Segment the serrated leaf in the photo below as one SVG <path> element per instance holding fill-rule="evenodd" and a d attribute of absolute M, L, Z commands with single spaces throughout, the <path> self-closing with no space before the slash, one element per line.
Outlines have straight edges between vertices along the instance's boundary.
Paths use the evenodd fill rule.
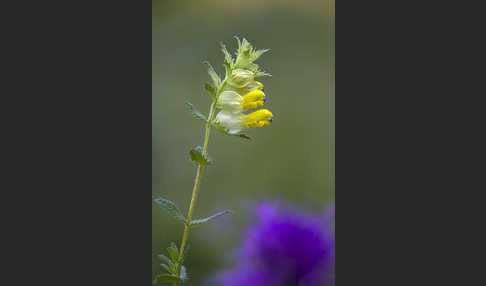
<path fill-rule="evenodd" d="M 208 67 L 208 73 L 217 89 L 219 89 L 221 85 L 221 80 L 217 73 L 215 71 L 211 64 L 207 61 L 205 61 L 204 64 L 206 64 Z"/>
<path fill-rule="evenodd" d="M 156 277 L 156 281 L 157 283 L 170 281 L 173 282 L 181 282 L 181 279 L 176 276 L 177 275 L 167 274 L 161 274 Z"/>
<path fill-rule="evenodd" d="M 172 242 L 170 247 L 167 248 L 167 250 L 172 260 L 172 261 L 177 262 L 178 260 L 179 255 L 178 250 L 176 245 Z"/>
<path fill-rule="evenodd" d="M 169 200 L 162 198 L 156 198 L 154 201 L 158 204 L 162 206 L 167 212 L 175 218 L 186 223 L 186 219 L 184 216 L 174 203 Z"/>
<path fill-rule="evenodd" d="M 213 161 L 206 153 L 206 157 L 204 158 L 202 154 L 203 152 L 203 148 L 200 146 L 198 146 L 190 150 L 190 153 L 191 159 L 202 166 L 208 165 L 209 164 L 213 162 Z"/>
<path fill-rule="evenodd" d="M 257 59 L 266 52 L 270 51 L 268 50 L 270 49 L 261 49 L 259 50 L 258 50 L 254 52 L 253 53 L 253 60 L 256 60 Z"/>
<path fill-rule="evenodd" d="M 233 37 L 237 40 L 238 46 L 238 51 L 241 47 L 241 42 L 239 38 L 237 37 L 239 36 L 234 35 Z"/>
<path fill-rule="evenodd" d="M 223 65 L 225 68 L 225 78 L 227 79 L 231 77 L 232 68 L 230 63 L 225 62 Z"/>
<path fill-rule="evenodd" d="M 205 122 L 207 122 L 206 116 L 202 113 L 197 110 L 192 103 L 191 103 L 187 101 L 186 100 L 186 104 L 189 110 L 193 116 L 195 118 L 201 120 Z"/>
<path fill-rule="evenodd" d="M 220 43 L 221 47 L 221 49 L 225 57 L 225 62 L 231 65 L 233 65 L 233 59 L 231 55 L 226 48 L 226 47 L 224 43 Z"/>
<path fill-rule="evenodd" d="M 216 100 L 216 91 L 213 86 L 209 83 L 205 83 L 205 90 L 209 92 L 213 99 Z"/>
<path fill-rule="evenodd" d="M 217 213 L 209 217 L 202 219 L 200 219 L 192 220 L 190 224 L 191 226 L 195 226 L 203 224 L 208 222 L 220 216 L 222 216 L 226 214 L 233 213 L 229 210 L 225 210 Z"/>

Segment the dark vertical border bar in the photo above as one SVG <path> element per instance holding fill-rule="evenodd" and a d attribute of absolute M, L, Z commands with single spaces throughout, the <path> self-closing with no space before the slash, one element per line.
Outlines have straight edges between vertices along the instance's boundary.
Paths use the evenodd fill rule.
<path fill-rule="evenodd" d="M 0 280 L 2 285 L 34 284 L 63 285 L 150 285 L 151 279 L 151 48 L 151 1 L 88 1 L 62 2 L 43 1 L 38 3 L 21 3 L 20 7 L 9 6 L 1 10 L 10 17 L 2 40 L 4 48 L 8 49 L 2 65 L 9 75 L 3 85 L 12 90 L 4 93 L 3 105 L 8 127 L 3 129 L 2 142 L 9 146 L 1 160 L 8 170 L 2 177 L 4 219 L 9 222 L 3 226 L 5 273 Z"/>
<path fill-rule="evenodd" d="M 83 167 L 77 167 L 83 182 L 78 194 L 83 197 L 82 202 L 75 205 L 87 213 L 81 219 L 86 239 L 80 238 L 84 243 L 75 253 L 82 252 L 83 257 L 90 257 L 81 272 L 87 285 L 147 285 L 151 283 L 151 230 L 152 120 L 151 113 L 152 96 L 151 92 L 152 82 L 151 1 L 93 2 L 79 34 L 85 47 L 79 51 L 91 64 L 85 65 L 86 71 L 78 75 L 87 86 L 77 95 L 77 100 L 85 103 L 80 105 L 87 108 L 82 125 L 80 138 L 87 143 L 79 146 L 90 160 L 83 159 Z"/>
<path fill-rule="evenodd" d="M 480 7 L 470 7 L 471 3 L 461 5 L 426 1 L 418 3 L 403 3 L 373 0 L 369 1 L 344 0 L 336 3 L 336 241 L 336 285 L 432 285 L 453 284 L 457 285 L 482 284 L 485 279 L 480 266 L 483 255 L 485 235 L 480 233 L 479 228 L 483 230 L 484 199 L 479 198 L 477 191 L 486 189 L 480 167 L 484 159 L 484 139 L 479 139 L 478 130 L 484 130 L 484 104 L 478 102 L 484 93 L 483 80 L 479 80 L 484 61 L 484 43 L 479 43 L 477 36 L 483 34 Z"/>

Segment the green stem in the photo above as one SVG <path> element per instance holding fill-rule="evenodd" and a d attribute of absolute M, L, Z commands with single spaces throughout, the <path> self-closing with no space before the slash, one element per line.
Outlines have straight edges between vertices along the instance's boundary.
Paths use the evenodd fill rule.
<path fill-rule="evenodd" d="M 185 227 L 180 248 L 179 258 L 177 263 L 177 267 L 176 271 L 177 277 L 181 277 L 180 276 L 182 265 L 182 261 L 188 238 L 189 234 L 191 221 L 194 208 L 197 197 L 201 175 L 204 167 L 199 164 L 197 169 L 196 176 L 191 199 Z M 211 126 L 216 108 L 216 103 L 214 100 L 211 105 L 210 110 L 206 124 L 205 135 L 202 154 L 204 159 L 206 157 L 210 134 Z M 217 93 L 216 98 L 217 99 L 224 88 L 226 84 L 226 79 L 220 88 Z M 175 285 L 179 286 L 180 282 L 176 282 Z"/>

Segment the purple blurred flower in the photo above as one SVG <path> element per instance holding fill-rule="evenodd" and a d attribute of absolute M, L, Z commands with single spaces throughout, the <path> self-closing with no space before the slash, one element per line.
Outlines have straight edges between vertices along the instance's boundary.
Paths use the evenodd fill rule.
<path fill-rule="evenodd" d="M 334 238 L 330 228 L 330 220 L 324 216 L 315 216 L 292 210 L 284 210 L 277 204 L 263 203 L 256 208 L 258 222 L 251 227 L 245 236 L 243 245 L 237 252 L 237 263 L 234 269 L 223 272 L 219 277 L 220 286 L 320 286 L 333 285 L 332 268 L 334 253 Z"/>

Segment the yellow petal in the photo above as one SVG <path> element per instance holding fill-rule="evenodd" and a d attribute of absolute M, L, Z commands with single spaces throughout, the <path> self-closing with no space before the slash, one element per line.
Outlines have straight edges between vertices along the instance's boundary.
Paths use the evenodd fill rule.
<path fill-rule="evenodd" d="M 260 107 L 264 105 L 264 101 L 263 100 L 259 100 L 257 101 L 245 103 L 243 105 L 243 109 L 252 109 Z"/>
<path fill-rule="evenodd" d="M 258 89 L 251 91 L 242 97 L 245 103 L 252 102 L 260 100 L 261 100 L 266 97 L 265 96 L 264 92 Z"/>
<path fill-rule="evenodd" d="M 269 110 L 265 109 L 261 109 L 259 110 L 258 110 L 249 114 L 248 115 L 248 121 L 256 121 L 267 120 L 273 117 L 273 115 Z"/>

